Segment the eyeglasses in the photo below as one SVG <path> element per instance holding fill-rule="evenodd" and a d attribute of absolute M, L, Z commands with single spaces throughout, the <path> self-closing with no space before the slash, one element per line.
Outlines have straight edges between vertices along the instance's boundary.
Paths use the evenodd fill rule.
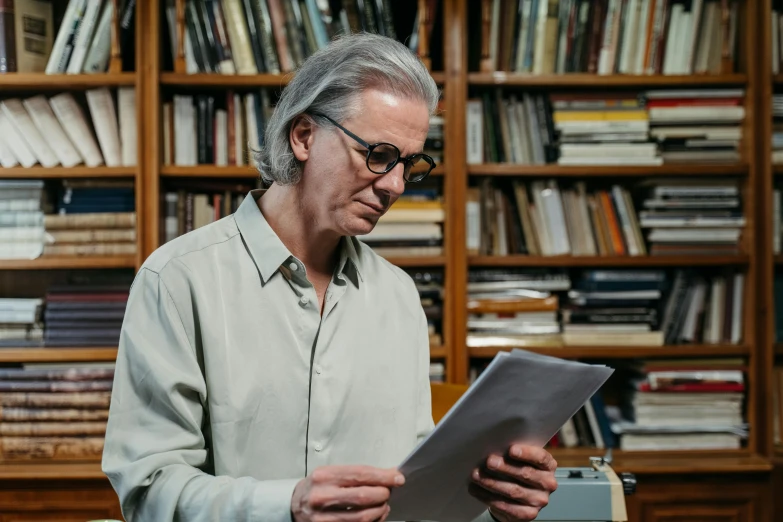
<path fill-rule="evenodd" d="M 313 116 L 321 117 L 326 119 L 350 137 L 367 149 L 366 163 L 369 170 L 376 174 L 384 174 L 392 170 L 398 163 L 403 162 L 404 166 L 403 179 L 407 182 L 415 183 L 424 180 L 436 165 L 434 159 L 427 154 L 419 153 L 403 158 L 399 149 L 395 145 L 383 142 L 372 144 L 368 143 L 326 115 L 319 113 L 313 113 Z M 413 171 L 413 167 L 422 166 L 421 170 Z"/>

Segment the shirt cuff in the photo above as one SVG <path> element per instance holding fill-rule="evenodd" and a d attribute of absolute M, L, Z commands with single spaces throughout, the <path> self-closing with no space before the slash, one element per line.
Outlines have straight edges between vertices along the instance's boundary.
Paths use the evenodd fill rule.
<path fill-rule="evenodd" d="M 291 501 L 294 490 L 300 479 L 286 479 L 282 480 L 276 480 L 260 481 L 257 486 L 255 493 L 254 504 L 254 520 L 262 520 L 272 522 L 293 522 L 291 512 Z"/>

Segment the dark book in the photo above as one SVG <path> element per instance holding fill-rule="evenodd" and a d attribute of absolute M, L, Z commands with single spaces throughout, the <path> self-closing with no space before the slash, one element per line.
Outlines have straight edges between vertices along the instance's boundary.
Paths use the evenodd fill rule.
<path fill-rule="evenodd" d="M 17 72 L 16 53 L 16 42 L 14 0 L 0 0 L 0 73 Z"/>

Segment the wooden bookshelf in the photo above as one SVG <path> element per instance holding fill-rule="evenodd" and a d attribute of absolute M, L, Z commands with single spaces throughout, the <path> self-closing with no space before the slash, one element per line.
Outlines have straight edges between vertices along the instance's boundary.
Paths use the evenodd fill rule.
<path fill-rule="evenodd" d="M 98 269 L 121 268 L 134 268 L 136 265 L 136 255 L 132 256 L 85 256 L 81 257 L 77 256 L 70 257 L 42 256 L 38 258 L 30 260 L 4 260 L 0 259 L 0 270 L 33 270 L 56 269 Z"/>
<path fill-rule="evenodd" d="M 567 359 L 621 359 L 644 358 L 710 357 L 721 357 L 746 356 L 750 354 L 750 347 L 746 345 L 678 345 L 674 346 L 623 346 L 611 347 L 589 346 L 523 347 L 526 350 L 545 355 Z M 491 358 L 504 349 L 495 347 L 468 347 L 468 357 L 477 358 Z"/>
<path fill-rule="evenodd" d="M 750 256 L 746 255 L 717 256 L 703 255 L 681 256 L 554 256 L 544 257 L 540 256 L 510 255 L 506 256 L 468 256 L 468 266 L 497 267 L 653 267 L 704 266 L 747 265 L 750 261 Z"/>
<path fill-rule="evenodd" d="M 779 356 L 783 356 L 783 344 L 777 343 L 774 346 L 774 354 Z"/>
<path fill-rule="evenodd" d="M 483 86 L 539 87 L 543 88 L 574 87 L 591 89 L 613 87 L 633 87 L 643 89 L 650 87 L 698 87 L 702 86 L 717 87 L 741 86 L 748 84 L 748 76 L 744 74 L 698 75 L 606 75 L 584 74 L 579 73 L 542 75 L 526 74 L 514 74 L 502 72 L 492 73 L 468 73 L 468 81 L 469 85 Z"/>
<path fill-rule="evenodd" d="M 649 75 L 527 75 L 468 71 L 468 48 L 469 0 L 442 1 L 445 70 L 432 74 L 444 93 L 446 125 L 444 158 L 448 158 L 448 166 L 439 166 L 433 174 L 441 174 L 447 215 L 444 256 L 394 258 L 389 260 L 401 267 L 434 267 L 445 271 L 443 345 L 431 347 L 431 358 L 447 360 L 447 382 L 458 384 L 467 383 L 470 358 L 493 358 L 498 348 L 467 348 L 467 273 L 471 267 L 543 267 L 564 268 L 609 267 L 645 268 L 658 267 L 741 267 L 747 274 L 743 329 L 745 333 L 742 345 L 694 345 L 651 347 L 562 347 L 528 348 L 538 353 L 573 359 L 613 359 L 697 357 L 743 357 L 748 361 L 747 406 L 751 437 L 741 450 L 701 452 L 613 452 L 614 469 L 639 473 L 641 490 L 656 477 L 695 476 L 688 485 L 708 492 L 716 475 L 727 475 L 732 482 L 743 483 L 747 474 L 769 473 L 773 456 L 783 460 L 783 451 L 771 443 L 770 369 L 775 354 L 783 354 L 769 333 L 773 319 L 771 280 L 774 264 L 783 260 L 770 254 L 771 185 L 774 174 L 783 174 L 783 165 L 770 165 L 771 106 L 768 97 L 773 85 L 783 85 L 783 75 L 772 76 L 762 64 L 769 64 L 769 24 L 758 24 L 758 20 L 766 20 L 771 0 L 743 0 L 737 74 L 675 76 Z M 630 182 L 640 178 L 733 176 L 741 179 L 748 222 L 743 254 L 726 256 L 594 257 L 471 256 L 465 250 L 467 188 L 472 176 L 585 179 L 622 178 Z M 467 165 L 465 159 L 466 127 L 466 103 L 471 93 L 496 87 L 527 89 L 541 92 L 631 90 L 694 88 L 744 88 L 746 92 L 743 163 L 665 164 L 661 166 L 582 166 L 490 164 Z M 96 258 L 45 258 L 29 261 L 0 261 L 0 270 L 19 272 L 43 270 L 135 268 L 159 245 L 161 187 L 170 178 L 218 179 L 223 178 L 256 179 L 257 173 L 250 167 L 200 165 L 191 167 L 163 165 L 161 104 L 166 96 L 178 92 L 269 89 L 281 90 L 293 75 L 253 75 L 185 74 L 161 70 L 165 25 L 156 2 L 137 2 L 136 49 L 136 72 L 95 75 L 0 75 L 0 89 L 9 92 L 46 92 L 135 85 L 137 89 L 138 167 L 0 169 L 0 178 L 132 178 L 136 181 L 139 256 Z M 44 491 L 49 480 L 105 480 L 99 462 L 0 463 L 0 480 L 36 480 Z M 80 348 L 0 348 L 0 363 L 110 361 L 116 357 L 116 347 Z M 682 491 L 672 487 L 667 494 L 650 493 L 628 501 L 670 510 L 669 518 L 688 518 L 672 501 L 685 502 Z M 586 466 L 589 457 L 604 454 L 603 449 L 554 450 L 560 465 Z M 724 501 L 716 494 L 691 502 L 697 519 Z M 759 513 L 755 507 L 744 507 L 725 519 L 740 520 L 745 513 Z"/>
<path fill-rule="evenodd" d="M 599 177 L 639 177 L 662 176 L 705 176 L 710 177 L 726 175 L 737 176 L 746 175 L 748 171 L 748 164 L 666 164 L 659 166 L 590 166 L 580 167 L 576 166 L 544 165 L 507 164 L 492 164 L 468 165 L 468 174 L 476 176 L 550 177 L 576 177 L 580 178 Z"/>
<path fill-rule="evenodd" d="M 0 179 L 42 179 L 93 178 L 125 178 L 134 177 L 137 171 L 136 167 L 51 167 L 49 168 L 36 166 L 28 168 L 21 167 L 5 168 L 0 168 Z"/>
<path fill-rule="evenodd" d="M 25 347 L 23 348 L 0 348 L 0 363 L 69 362 L 114 361 L 117 355 L 117 347 L 95 347 L 81 348 L 77 347 L 49 348 L 33 348 Z"/>

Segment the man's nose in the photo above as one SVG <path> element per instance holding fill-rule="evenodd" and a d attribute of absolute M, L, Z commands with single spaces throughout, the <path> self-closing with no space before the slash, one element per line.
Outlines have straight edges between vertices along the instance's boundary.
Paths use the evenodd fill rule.
<path fill-rule="evenodd" d="M 376 188 L 385 191 L 393 198 L 397 198 L 404 192 L 405 188 L 404 172 L 406 166 L 404 162 L 400 161 L 392 170 L 380 176 L 375 184 Z"/>

